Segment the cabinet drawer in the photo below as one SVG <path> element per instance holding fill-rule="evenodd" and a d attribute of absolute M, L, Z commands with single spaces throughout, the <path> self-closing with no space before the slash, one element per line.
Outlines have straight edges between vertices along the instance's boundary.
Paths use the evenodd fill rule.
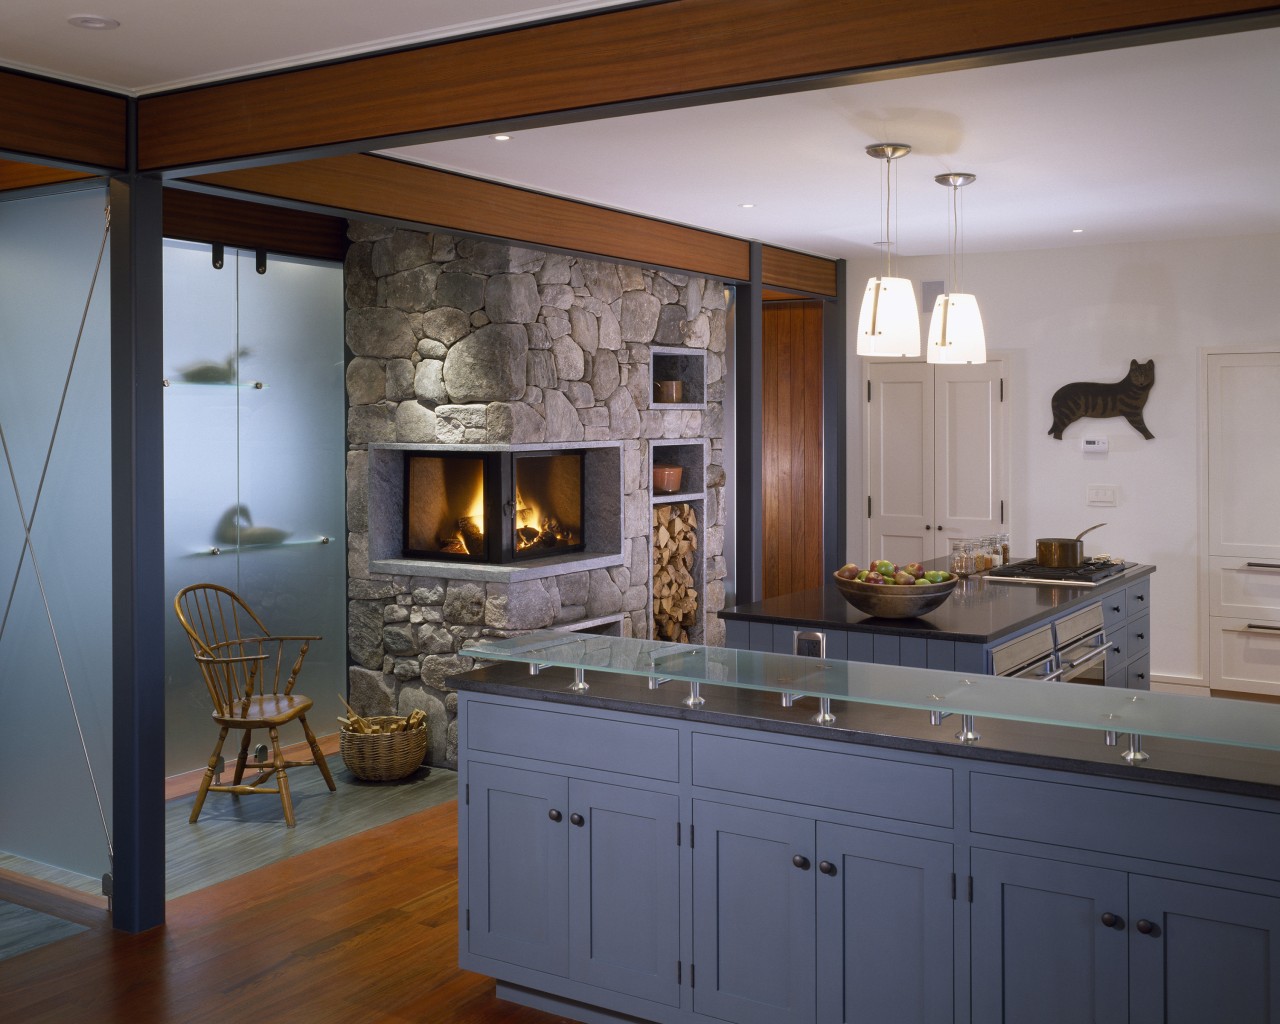
<path fill-rule="evenodd" d="M 1150 690 L 1150 656 L 1149 652 L 1131 660 L 1126 668 L 1126 679 L 1125 684 L 1129 689 Z"/>
<path fill-rule="evenodd" d="M 566 713 L 471 700 L 467 702 L 465 722 L 468 748 L 473 751 L 486 751 L 550 762 L 559 765 L 582 767 L 669 781 L 679 781 L 678 729 L 591 717 L 578 710 Z"/>
<path fill-rule="evenodd" d="M 952 770 L 842 752 L 809 749 L 755 739 L 745 740 L 697 732 L 693 736 L 692 774 L 694 786 L 933 825 L 952 827 Z"/>
<path fill-rule="evenodd" d="M 1225 616 L 1280 621 L 1280 561 L 1269 559 L 1251 559 L 1219 556 L 1210 558 L 1210 614 Z"/>
<path fill-rule="evenodd" d="M 1128 616 L 1138 615 L 1148 611 L 1150 603 L 1150 591 L 1151 577 L 1148 576 L 1128 586 L 1125 590 Z"/>
<path fill-rule="evenodd" d="M 1125 635 L 1128 646 L 1126 653 L 1128 658 L 1134 658 L 1149 651 L 1150 645 L 1150 617 L 1147 613 L 1129 621 L 1125 628 Z"/>
<path fill-rule="evenodd" d="M 1104 627 L 1109 637 L 1124 623 L 1128 616 L 1127 593 L 1125 589 L 1119 589 L 1104 596 L 1101 600 L 1104 618 Z"/>
<path fill-rule="evenodd" d="M 1280 842 L 1280 814 L 1144 794 L 1119 792 L 1085 786 L 976 773 L 971 777 L 971 830 L 976 833 L 1040 842 L 1066 847 L 1271 878 L 1278 874 L 1274 852 Z"/>
<path fill-rule="evenodd" d="M 1280 623 L 1254 619 L 1210 617 L 1210 687 L 1217 689 L 1280 695 Z"/>

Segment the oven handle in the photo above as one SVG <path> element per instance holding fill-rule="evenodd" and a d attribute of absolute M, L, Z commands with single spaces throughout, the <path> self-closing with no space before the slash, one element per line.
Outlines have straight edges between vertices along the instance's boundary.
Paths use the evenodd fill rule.
<path fill-rule="evenodd" d="M 1081 658 L 1065 665 L 1061 671 L 1065 672 L 1083 666 L 1092 661 L 1105 654 L 1107 650 L 1113 647 L 1113 643 L 1110 640 L 1094 649 L 1088 654 Z"/>

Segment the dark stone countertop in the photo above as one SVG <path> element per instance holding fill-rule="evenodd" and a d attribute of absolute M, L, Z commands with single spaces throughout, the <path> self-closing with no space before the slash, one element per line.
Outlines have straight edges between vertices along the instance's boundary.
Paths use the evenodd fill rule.
<path fill-rule="evenodd" d="M 567 691 L 573 677 L 569 669 L 546 668 L 534 677 L 522 663 L 492 665 L 448 679 L 448 684 L 461 690 L 543 702 L 635 713 L 892 750 L 956 757 L 974 761 L 1064 771 L 1080 775 L 1159 784 L 1210 793 L 1280 799 L 1280 752 L 1144 736 L 1149 762 L 1132 766 L 1120 758 L 1128 737 L 1121 735 L 1119 746 L 1106 747 L 1103 732 L 981 718 L 975 723 L 981 739 L 974 745 L 960 743 L 954 737 L 960 725 L 959 715 L 946 718 L 939 727 L 930 726 L 927 711 L 835 702 L 836 724 L 822 726 L 811 721 L 818 710 L 816 699 L 804 699 L 784 709 L 777 694 L 704 684 L 700 690 L 707 703 L 697 710 L 682 705 L 689 686 L 672 680 L 651 691 L 643 678 L 588 671 L 589 690 L 582 694 Z"/>
<path fill-rule="evenodd" d="M 925 616 L 908 619 L 887 619 L 866 616 L 851 606 L 833 584 L 732 607 L 719 612 L 721 619 L 751 621 L 964 642 L 989 644 L 1011 636 L 1056 616 L 1084 606 L 1155 571 L 1155 566 L 1136 564 L 1093 587 L 998 582 L 979 575 L 962 580 L 948 600 L 939 608 Z"/>

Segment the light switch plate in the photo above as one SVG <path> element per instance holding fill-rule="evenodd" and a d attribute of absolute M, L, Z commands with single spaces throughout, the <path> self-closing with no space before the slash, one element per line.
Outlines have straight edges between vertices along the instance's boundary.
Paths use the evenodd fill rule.
<path fill-rule="evenodd" d="M 1117 488 L 1113 486 L 1099 485 L 1087 485 L 1087 502 L 1088 506 L 1105 507 L 1117 507 Z"/>

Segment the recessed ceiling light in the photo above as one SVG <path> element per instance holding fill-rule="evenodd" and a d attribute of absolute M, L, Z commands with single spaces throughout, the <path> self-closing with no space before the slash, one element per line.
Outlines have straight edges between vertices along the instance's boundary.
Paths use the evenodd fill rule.
<path fill-rule="evenodd" d="M 112 30 L 120 27 L 120 22 L 116 19 L 95 15 L 82 14 L 68 17 L 67 22 L 74 27 L 95 30 Z"/>
<path fill-rule="evenodd" d="M 738 207 L 745 209 L 750 209 L 754 208 L 755 204 L 753 203 L 740 203 Z"/>
<path fill-rule="evenodd" d="M 495 141 L 504 142 L 510 140 L 511 136 L 506 134 L 498 134 L 491 137 Z"/>
<path fill-rule="evenodd" d="M 1072 229 L 1072 233 L 1083 233 L 1085 229 L 1081 228 L 1074 228 L 1076 229 Z"/>

